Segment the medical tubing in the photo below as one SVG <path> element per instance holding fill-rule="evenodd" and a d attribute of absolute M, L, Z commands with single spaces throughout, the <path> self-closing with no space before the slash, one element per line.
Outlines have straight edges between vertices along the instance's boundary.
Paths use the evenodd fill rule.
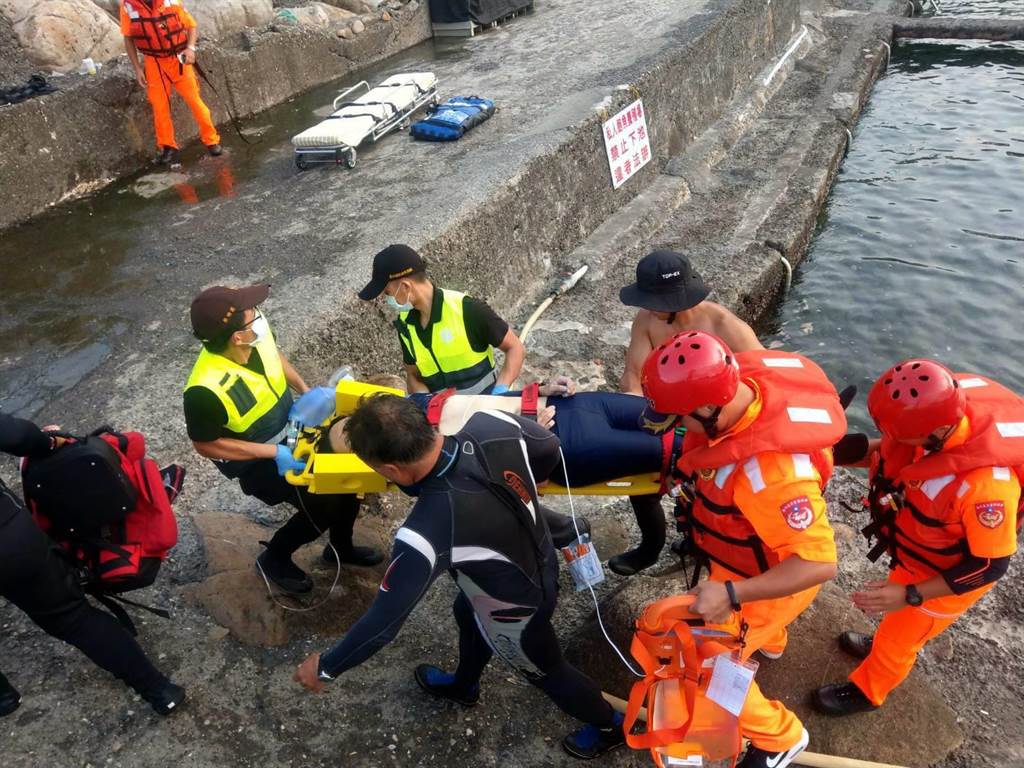
<path fill-rule="evenodd" d="M 637 671 L 628 660 L 610 637 L 604 625 L 598 600 L 592 586 L 588 584 L 588 589 L 593 599 L 596 614 L 601 631 L 608 643 L 629 671 L 638 678 L 643 678 L 645 675 Z M 566 460 L 560 444 L 559 453 L 561 459 L 566 492 L 570 507 L 571 517 L 578 542 L 581 536 L 576 519 L 574 503 L 571 487 L 567 473 Z"/>
<path fill-rule="evenodd" d="M 269 580 L 258 560 L 256 562 L 257 568 L 266 585 L 270 598 L 282 609 L 293 612 L 308 612 L 319 608 L 329 600 L 339 581 L 342 569 L 340 554 L 328 537 L 327 544 L 335 554 L 336 562 L 336 572 L 334 580 L 326 595 L 318 602 L 308 607 L 296 608 L 288 605 L 277 598 Z M 302 512 L 306 515 L 314 529 L 318 532 L 318 536 L 325 532 L 317 525 L 307 510 L 298 487 L 294 488 Z"/>

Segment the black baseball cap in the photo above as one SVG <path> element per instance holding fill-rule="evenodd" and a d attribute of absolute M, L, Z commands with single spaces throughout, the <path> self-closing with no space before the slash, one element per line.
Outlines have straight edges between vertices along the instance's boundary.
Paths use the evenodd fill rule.
<path fill-rule="evenodd" d="M 692 308 L 708 297 L 709 291 L 699 274 L 693 269 L 687 257 L 674 251 L 656 250 L 642 258 L 636 268 L 636 282 L 622 288 L 619 295 L 623 304 L 660 312 L 679 312 Z"/>
<path fill-rule="evenodd" d="M 244 324 L 244 311 L 264 302 L 269 294 L 270 284 L 258 284 L 243 288 L 234 288 L 223 286 L 212 286 L 202 291 L 192 302 L 190 312 L 194 335 L 202 341 L 211 341 L 226 337 L 235 331 L 240 330 Z"/>
<path fill-rule="evenodd" d="M 372 300 L 382 293 L 387 283 L 392 280 L 411 275 L 425 272 L 426 266 L 423 260 L 415 250 L 405 244 L 392 244 L 382 250 L 374 256 L 371 281 L 357 294 L 361 300 Z"/>

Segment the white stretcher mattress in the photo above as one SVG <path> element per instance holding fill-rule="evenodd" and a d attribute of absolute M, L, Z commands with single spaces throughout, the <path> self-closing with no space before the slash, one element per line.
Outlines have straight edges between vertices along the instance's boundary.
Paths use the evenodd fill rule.
<path fill-rule="evenodd" d="M 292 142 L 294 147 L 303 149 L 332 148 L 342 145 L 355 148 L 369 135 L 377 123 L 390 117 L 396 113 L 386 104 L 394 104 L 399 114 L 408 110 L 423 93 L 436 87 L 436 76 L 430 72 L 397 74 L 387 79 L 377 87 L 333 113 L 331 117 L 293 137 Z M 343 117 L 346 115 L 367 115 L 363 116 Z M 375 105 L 371 102 L 387 102 Z"/>

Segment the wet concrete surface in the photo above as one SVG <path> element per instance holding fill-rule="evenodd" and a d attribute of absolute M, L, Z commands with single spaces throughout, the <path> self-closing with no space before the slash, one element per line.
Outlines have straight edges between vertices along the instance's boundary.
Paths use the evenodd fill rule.
<path fill-rule="evenodd" d="M 161 458 L 184 457 L 192 474 L 180 507 L 184 539 L 150 598 L 173 607 L 174 622 L 145 621 L 141 640 L 191 694 L 189 706 L 170 721 L 160 722 L 114 682 L 4 606 L 0 658 L 27 700 L 17 715 L 0 724 L 0 735 L 12 766 L 263 765 L 394 765 L 496 766 L 577 765 L 563 754 L 557 741 L 575 724 L 499 663 L 485 672 L 482 705 L 468 712 L 421 695 L 410 672 L 422 660 L 449 666 L 455 659 L 452 585 L 439 580 L 393 644 L 317 698 L 300 693 L 289 678 L 296 662 L 330 640 L 314 634 L 273 650 L 242 647 L 183 595 L 204 573 L 204 554 L 187 517 L 225 510 L 275 520 L 188 452 L 177 398 L 195 348 L 186 331 L 188 297 L 212 279 L 270 280 L 276 284 L 267 312 L 311 381 L 346 360 L 369 372 L 398 368 L 397 347 L 380 311 L 347 299 L 364 279 L 374 249 L 395 239 L 425 245 L 444 281 L 475 290 L 520 322 L 556 272 L 586 252 L 593 270 L 574 292 L 554 305 L 531 343 L 526 379 L 567 371 L 588 388 L 614 389 L 621 369 L 629 312 L 614 300 L 619 286 L 630 280 L 635 257 L 654 244 L 687 247 L 705 237 L 733 248 L 709 249 L 698 258 L 724 303 L 753 317 L 780 282 L 778 253 L 762 243 L 770 230 L 776 243 L 800 243 L 839 160 L 845 135 L 831 110 L 854 120 L 884 52 L 868 11 L 895 12 L 899 3 L 811 5 L 804 16 L 821 49 L 794 62 L 779 93 L 750 112 L 707 177 L 661 173 L 671 144 L 679 151 L 727 128 L 691 116 L 700 104 L 680 106 L 696 128 L 664 121 L 659 162 L 613 205 L 595 188 L 590 216 L 572 226 L 572 196 L 587 197 L 596 181 L 572 129 L 614 88 L 666 53 L 715 27 L 714 13 L 664 27 L 670 3 L 627 8 L 646 24 L 642 47 L 610 21 L 565 26 L 558 39 L 595 24 L 593 43 L 606 48 L 588 73 L 569 68 L 581 113 L 532 116 L 530 109 L 555 95 L 554 78 L 515 91 L 500 61 L 521 44 L 550 67 L 572 60 L 572 52 L 516 37 L 553 34 L 535 26 L 497 30 L 499 49 L 488 49 L 488 36 L 461 43 L 475 69 L 436 68 L 444 82 L 504 101 L 506 109 L 455 147 L 414 145 L 395 135 L 363 154 L 354 173 L 330 168 L 295 174 L 284 142 L 234 198 L 211 198 L 191 206 L 170 204 L 160 226 L 133 241 L 110 273 L 136 282 L 121 294 L 126 329 L 113 338 L 105 363 L 65 390 L 44 392 L 37 418 L 90 426 L 108 418 L 145 429 Z M 558 164 L 550 151 L 569 144 L 581 185 L 561 188 L 566 214 L 520 221 L 527 237 L 536 230 L 541 246 L 516 240 L 507 221 L 475 221 L 487 195 L 514 211 L 530 210 L 517 198 L 545 192 L 525 182 L 541 163 Z M 971 657 L 925 667 L 956 712 L 983 735 L 977 687 L 958 701 L 956 689 L 998 674 L 1004 659 L 994 637 L 970 643 Z M 625 534 L 638 537 L 629 507 L 622 501 L 581 500 L 579 510 L 602 520 L 601 556 L 614 555 Z M 558 614 L 558 631 L 566 639 L 587 621 L 593 606 L 564 583 Z M 397 497 L 394 508 L 374 506 L 356 534 L 399 523 L 406 502 Z M 972 732 L 966 750 L 943 767 L 1005 765 L 983 756 Z M 997 604 L 993 623 L 1020 621 L 1020 601 L 1012 593 Z M 620 750 L 601 762 L 619 767 L 648 765 L 648 755 Z M 635 216 L 636 227 L 598 228 L 623 202 Z M 522 23 L 542 18 L 566 20 L 576 9 L 550 2 Z M 850 586 L 867 572 L 864 559 L 845 557 Z M 736 36 L 745 9 L 721 8 Z M 1023 687 L 1015 676 L 997 701 L 1005 703 Z M 611 574 L 597 592 L 604 597 L 624 582 Z M 745 79 L 769 69 L 775 57 L 762 56 Z M 771 200 L 753 193 L 766 183 L 778 192 Z M 430 250 L 432 241 L 453 245 L 450 252 Z M 429 180 L 443 180 L 442 192 L 424 187 Z M 507 236 L 507 249 L 491 247 L 497 236 Z M 787 129 L 780 139 L 767 129 L 773 124 Z M 472 234 L 459 241 L 454 221 Z M 608 236 L 599 242 L 583 239 L 592 232 Z M 616 39 L 630 51 L 608 51 Z M 552 228 L 572 229 L 559 241 Z M 790 41 L 780 34 L 776 54 Z M 658 568 L 674 567 L 667 554 Z"/>

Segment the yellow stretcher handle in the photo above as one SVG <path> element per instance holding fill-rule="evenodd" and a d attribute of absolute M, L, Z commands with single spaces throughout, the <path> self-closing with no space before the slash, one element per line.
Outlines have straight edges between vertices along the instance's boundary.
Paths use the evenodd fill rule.
<path fill-rule="evenodd" d="M 302 473 L 290 471 L 286 474 L 286 481 L 297 486 L 306 486 L 313 494 L 353 494 L 380 493 L 397 489 L 353 454 L 320 454 L 316 452 L 312 433 L 305 432 L 300 435 L 293 453 L 297 460 L 309 459 Z M 583 496 L 627 496 L 657 494 L 661 489 L 660 476 L 655 473 L 645 473 L 580 487 L 570 488 L 573 494 Z M 336 416 L 348 415 L 355 411 L 363 397 L 371 394 L 386 393 L 405 396 L 401 390 L 360 382 L 344 380 L 338 382 L 336 389 Z M 567 489 L 552 482 L 540 490 L 545 495 L 567 495 Z"/>

